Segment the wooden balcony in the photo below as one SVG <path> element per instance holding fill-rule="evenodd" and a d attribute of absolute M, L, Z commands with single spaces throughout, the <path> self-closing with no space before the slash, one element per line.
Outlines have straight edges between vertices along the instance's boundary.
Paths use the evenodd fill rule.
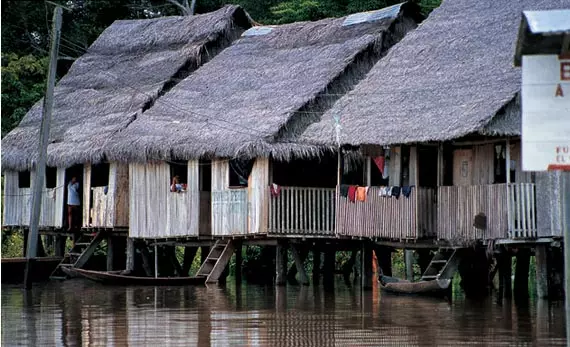
<path fill-rule="evenodd" d="M 335 236 L 335 202 L 336 190 L 331 188 L 282 187 L 278 196 L 272 196 L 270 201 L 268 233 L 275 234 L 304 235 L 318 235 Z"/>
<path fill-rule="evenodd" d="M 337 219 L 336 219 L 338 235 L 369 237 L 389 239 L 414 239 L 427 238 L 435 236 L 436 215 L 435 196 L 435 189 L 414 187 L 409 197 L 400 196 L 400 198 L 380 196 L 380 187 L 370 187 L 366 201 L 350 202 L 346 197 L 339 197 Z"/>
<path fill-rule="evenodd" d="M 438 207 L 437 212 L 438 228 L 437 239 L 455 240 L 497 239 L 504 238 L 536 237 L 535 186 L 530 183 L 518 183 L 516 184 L 502 184 L 467 186 L 452 186 L 438 187 Z"/>

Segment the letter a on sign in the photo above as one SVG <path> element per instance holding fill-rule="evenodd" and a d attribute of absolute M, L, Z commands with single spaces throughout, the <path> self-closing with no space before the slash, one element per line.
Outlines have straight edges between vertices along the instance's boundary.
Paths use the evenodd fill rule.
<path fill-rule="evenodd" d="M 563 89 L 562 88 L 561 84 L 558 84 L 556 89 L 555 96 L 556 97 L 564 97 Z"/>

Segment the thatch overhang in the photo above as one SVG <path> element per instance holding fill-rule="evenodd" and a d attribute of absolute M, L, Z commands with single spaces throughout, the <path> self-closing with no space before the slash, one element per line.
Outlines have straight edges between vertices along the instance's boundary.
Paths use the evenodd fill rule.
<path fill-rule="evenodd" d="M 341 126 L 340 141 L 341 145 L 391 145 L 453 140 L 471 134 L 496 135 L 507 136 L 520 134 L 520 109 L 517 98 L 521 85 L 521 71 L 513 66 L 512 57 L 515 47 L 521 11 L 533 9 L 570 8 L 570 0 L 485 0 L 479 1 L 459 0 L 449 1 L 443 2 L 419 27 L 404 38 L 382 59 L 375 65 L 365 79 L 324 114 L 320 122 L 312 124 L 300 138 L 299 142 L 317 145 L 333 145 L 337 142 L 334 119 L 339 116 Z"/>
<path fill-rule="evenodd" d="M 382 10 L 345 17 L 267 27 L 254 27 L 228 48 L 188 77 L 156 102 L 154 106 L 145 112 L 124 131 L 107 154 L 110 160 L 146 162 L 152 160 L 188 159 L 208 157 L 244 157 L 271 156 L 285 161 L 292 156 L 308 157 L 328 151 L 329 147 L 294 144 L 287 140 L 303 132 L 309 124 L 320 119 L 321 114 L 364 76 L 378 59 L 420 21 L 419 8 L 414 3 L 406 3 Z"/>
<path fill-rule="evenodd" d="M 108 27 L 88 49 L 86 54 L 79 58 L 56 86 L 47 161 L 50 166 L 66 167 L 87 162 L 96 163 L 105 159 L 105 149 L 111 139 L 118 135 L 161 95 L 232 42 L 251 26 L 249 16 L 240 6 L 230 5 L 211 13 L 183 17 L 179 16 L 140 20 L 118 20 Z M 24 170 L 33 167 L 36 159 L 43 99 L 35 104 L 18 126 L 2 139 L 2 170 Z"/>

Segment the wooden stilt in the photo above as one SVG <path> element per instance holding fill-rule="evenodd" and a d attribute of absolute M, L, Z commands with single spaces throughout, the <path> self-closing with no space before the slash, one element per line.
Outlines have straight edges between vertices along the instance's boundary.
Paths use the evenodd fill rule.
<path fill-rule="evenodd" d="M 184 273 L 176 254 L 176 246 L 173 246 L 169 247 L 168 252 L 167 252 L 171 263 L 174 269 L 175 273 L 179 276 L 184 277 L 182 276 L 187 276 L 187 272 L 186 274 Z"/>
<path fill-rule="evenodd" d="M 548 250 L 548 246 L 544 245 L 537 245 L 535 248 L 536 272 L 536 278 L 537 296 L 540 298 L 547 298 L 549 295 L 549 287 Z"/>
<path fill-rule="evenodd" d="M 135 243 L 133 238 L 127 237 L 126 254 L 126 261 L 125 268 L 128 273 L 133 272 L 134 272 L 135 268 L 135 256 L 136 252 Z"/>
<path fill-rule="evenodd" d="M 54 250 L 55 256 L 59 257 L 63 257 L 65 253 L 65 246 L 67 237 L 65 236 L 58 235 L 55 239 L 55 248 Z"/>
<path fill-rule="evenodd" d="M 520 248 L 517 253 L 516 258 L 515 278 L 514 289 L 515 296 L 519 298 L 523 298 L 528 297 L 528 279 L 529 275 L 530 253 L 530 249 Z"/>
<path fill-rule="evenodd" d="M 184 253 L 184 257 L 182 267 L 182 272 L 183 276 L 187 276 L 188 275 L 195 257 L 197 253 L 198 249 L 198 247 L 185 247 Z"/>
<path fill-rule="evenodd" d="M 28 242 L 29 230 L 24 229 L 23 232 L 23 257 L 25 257 L 27 256 Z"/>
<path fill-rule="evenodd" d="M 380 246 L 375 248 L 376 256 L 380 273 L 387 276 L 392 276 L 392 260 L 391 258 L 392 254 L 392 250 L 388 247 L 384 247 Z"/>
<path fill-rule="evenodd" d="M 276 285 L 285 285 L 286 283 L 287 257 L 286 252 L 286 247 L 283 241 L 279 241 L 276 247 Z"/>
<path fill-rule="evenodd" d="M 413 265 L 414 261 L 413 252 L 412 250 L 405 249 L 407 250 L 404 250 L 405 261 L 406 273 L 406 279 L 410 281 L 413 281 Z"/>
<path fill-rule="evenodd" d="M 242 248 L 242 242 L 240 241 L 235 241 L 235 272 L 234 277 L 235 275 L 235 280 L 236 284 L 237 284 L 241 283 L 242 275 L 242 265 L 243 261 Z"/>
<path fill-rule="evenodd" d="M 297 246 L 292 244 L 291 249 L 294 260 L 297 270 L 299 274 L 299 282 L 303 285 L 309 285 L 309 280 L 306 272 L 304 266 L 304 261 L 301 256 L 299 250 L 298 252 Z"/>
<path fill-rule="evenodd" d="M 143 245 L 140 249 L 142 261 L 142 265 L 145 272 L 147 276 L 153 276 L 154 274 L 153 268 L 150 257 L 150 253 L 148 249 L 147 245 Z"/>
<path fill-rule="evenodd" d="M 312 250 L 313 256 L 313 263 L 312 280 L 314 285 L 318 285 L 320 277 L 321 257 L 321 251 L 318 245 L 314 245 Z"/>
<path fill-rule="evenodd" d="M 350 284 L 350 276 L 353 271 L 355 266 L 356 260 L 358 253 L 358 251 L 359 250 L 355 249 L 351 251 L 351 255 L 348 261 L 345 262 L 342 267 L 342 270 L 345 283 Z"/>
<path fill-rule="evenodd" d="M 512 282 L 511 278 L 512 274 L 512 266 L 511 268 L 512 259 L 510 254 L 506 248 L 502 247 L 497 259 L 499 270 L 499 292 L 501 297 L 506 298 L 510 298 L 512 295 Z"/>
<path fill-rule="evenodd" d="M 325 250 L 324 261 L 323 273 L 324 271 L 323 278 L 323 283 L 326 287 L 330 287 L 334 286 L 334 278 L 335 264 L 336 250 L 334 246 L 329 244 Z"/>
<path fill-rule="evenodd" d="M 296 276 L 297 274 L 297 267 L 296 262 L 292 262 L 294 263 L 289 267 L 289 269 L 287 273 L 287 280 L 291 283 L 297 284 Z M 298 247 L 297 250 L 299 256 L 302 262 L 304 262 L 305 261 L 308 254 L 308 249 L 304 247 Z"/>
<path fill-rule="evenodd" d="M 372 249 L 370 245 L 363 241 L 361 253 L 362 257 L 361 264 L 362 268 L 361 275 L 361 286 L 363 290 L 366 290 L 372 288 L 372 263 L 373 259 L 372 254 Z"/>
<path fill-rule="evenodd" d="M 113 266 L 114 262 L 114 251 L 115 253 L 114 244 L 114 240 L 112 236 L 108 236 L 107 239 L 107 266 L 106 264 L 107 271 L 112 271 L 114 270 Z"/>

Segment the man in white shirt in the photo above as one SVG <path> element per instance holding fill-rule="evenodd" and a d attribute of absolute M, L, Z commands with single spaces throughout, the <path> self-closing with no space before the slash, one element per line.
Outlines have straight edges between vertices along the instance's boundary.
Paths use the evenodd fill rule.
<path fill-rule="evenodd" d="M 67 198 L 68 212 L 68 231 L 72 230 L 73 224 L 73 217 L 76 212 L 79 208 L 80 204 L 79 188 L 79 184 L 75 175 L 68 184 L 67 189 L 68 194 Z"/>

